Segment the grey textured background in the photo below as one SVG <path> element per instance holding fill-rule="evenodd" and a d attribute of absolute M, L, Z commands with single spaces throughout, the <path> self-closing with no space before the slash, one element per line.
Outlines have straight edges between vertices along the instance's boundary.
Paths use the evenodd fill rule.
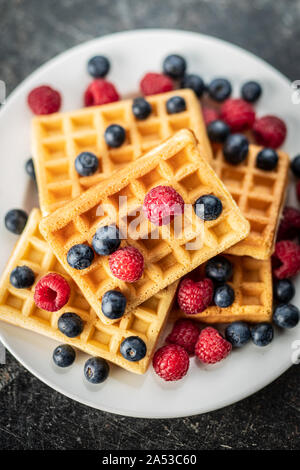
<path fill-rule="evenodd" d="M 244 401 L 216 412 L 190 418 L 170 420 L 141 420 L 119 417 L 82 406 L 55 392 L 37 380 L 8 354 L 6 366 L 0 365 L 0 449 L 228 449 L 299 449 L 300 395 L 299 367 L 294 366 L 270 386 Z M 0 0 L 0 78 L 7 83 L 8 92 L 12 91 L 27 75 L 44 62 L 68 48 L 91 38 L 122 30 L 150 27 L 177 28 L 196 31 L 216 36 L 237 44 L 257 54 L 268 61 L 291 79 L 299 79 L 300 42 L 300 0 L 180 0 Z"/>

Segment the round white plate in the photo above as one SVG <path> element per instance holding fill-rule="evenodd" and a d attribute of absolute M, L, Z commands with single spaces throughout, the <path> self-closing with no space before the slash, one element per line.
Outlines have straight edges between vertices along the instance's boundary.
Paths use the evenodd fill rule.
<path fill-rule="evenodd" d="M 234 96 L 238 96 L 240 85 L 247 79 L 257 79 L 263 86 L 263 95 L 257 107 L 258 114 L 273 113 L 283 117 L 288 126 L 289 135 L 284 147 L 293 155 L 298 151 L 299 106 L 291 104 L 292 89 L 287 79 L 260 59 L 237 47 L 217 39 L 194 33 L 165 30 L 146 30 L 121 33 L 93 40 L 64 53 L 41 67 L 21 84 L 10 96 L 0 113 L 0 150 L 2 165 L 0 176 L 0 216 L 2 221 L 7 210 L 13 207 L 23 207 L 29 210 L 36 204 L 35 189 L 26 176 L 24 170 L 24 162 L 30 154 L 30 124 L 31 114 L 26 104 L 27 93 L 34 87 L 41 84 L 49 84 L 61 91 L 63 98 L 63 110 L 71 110 L 82 106 L 83 92 L 90 80 L 86 70 L 87 59 L 96 54 L 104 54 L 110 58 L 113 67 L 108 78 L 114 82 L 123 96 L 137 91 L 140 78 L 148 71 L 160 71 L 163 58 L 169 53 L 178 52 L 186 57 L 190 72 L 199 73 L 206 81 L 217 76 L 227 76 L 234 85 Z M 176 383 L 165 383 L 154 374 L 151 367 L 146 376 L 136 376 L 112 365 L 110 378 L 102 385 L 90 386 L 83 377 L 83 366 L 86 356 L 79 353 L 75 364 L 67 370 L 60 371 L 52 365 L 51 355 L 56 343 L 39 335 L 6 324 L 0 323 L 0 337 L 7 348 L 25 367 L 45 383 L 71 398 L 87 405 L 110 412 L 137 417 L 162 418 L 178 417 L 207 412 L 233 403 L 257 391 L 274 380 L 292 364 L 293 343 L 300 338 L 300 327 L 284 332 L 277 331 L 273 343 L 265 348 L 258 348 L 251 344 L 241 350 L 234 351 L 228 359 L 215 366 L 202 366 L 193 359 L 187 377 Z M 2 269 L 17 238 L 5 230 L 2 222 L 0 232 L 0 268 Z M 300 287 L 293 303 L 300 305 Z"/>

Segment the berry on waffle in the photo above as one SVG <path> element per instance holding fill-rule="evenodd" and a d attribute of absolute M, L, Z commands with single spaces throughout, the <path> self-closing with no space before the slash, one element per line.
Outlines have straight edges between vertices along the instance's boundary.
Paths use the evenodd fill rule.
<path fill-rule="evenodd" d="M 40 206 L 44 215 L 54 211 L 92 186 L 110 176 L 112 172 L 133 161 L 149 150 L 153 148 L 182 128 L 189 128 L 195 133 L 201 154 L 211 161 L 212 156 L 211 150 L 198 100 L 193 91 L 186 89 L 147 97 L 147 102 L 151 105 L 152 113 L 144 120 L 137 119 L 133 112 L 133 106 L 134 100 L 125 100 L 100 106 L 91 107 L 79 110 L 34 118 L 32 126 L 32 150 L 35 164 L 39 193 Z M 81 176 L 75 169 L 75 158 L 83 152 L 92 152 L 98 159 L 98 165 L 93 174 L 89 176 Z M 126 132 L 125 141 L 119 148 L 112 148 L 107 145 L 104 137 L 106 129 L 113 124 L 121 126 Z M 185 100 L 186 110 L 175 114 L 168 114 L 166 104 L 171 97 L 178 96 Z"/>
<path fill-rule="evenodd" d="M 275 169 L 270 171 L 262 170 L 256 167 L 256 157 L 263 148 L 253 145 L 249 145 L 249 149 L 247 157 L 241 164 L 233 166 L 232 164 L 226 162 L 221 147 L 215 152 L 212 164 L 215 171 L 230 192 L 244 216 L 250 222 L 250 233 L 248 237 L 229 249 L 228 253 L 241 256 L 245 255 L 260 259 L 269 259 L 273 251 L 281 210 L 284 202 L 290 161 L 288 155 L 281 151 L 277 151 L 278 155 L 278 163 Z"/>
<path fill-rule="evenodd" d="M 178 309 L 172 312 L 172 318 L 188 318 L 209 324 L 242 321 L 253 323 L 266 322 L 271 321 L 272 313 L 272 281 L 271 264 L 270 260 L 258 260 L 254 258 L 226 255 L 226 258 L 231 262 L 233 269 L 231 278 L 225 282 L 233 288 L 235 296 L 234 302 L 228 307 L 222 308 L 212 304 L 202 312 L 191 316 Z M 196 271 L 200 279 L 205 276 L 205 264 Z"/>
<path fill-rule="evenodd" d="M 225 250 L 247 236 L 249 227 L 226 188 L 216 175 L 198 149 L 196 139 L 190 130 L 181 130 L 172 137 L 104 182 L 91 188 L 76 199 L 43 219 L 40 225 L 42 233 L 65 268 L 85 294 L 86 298 L 103 321 L 107 322 L 101 311 L 101 300 L 106 291 L 118 288 L 127 298 L 127 313 L 163 288 L 172 283 L 213 256 Z M 78 244 L 90 245 L 97 229 L 103 225 L 119 223 L 124 220 L 121 232 L 127 232 L 126 239 L 122 241 L 121 247 L 130 245 L 138 249 L 144 258 L 144 274 L 137 282 L 127 283 L 114 277 L 109 267 L 108 256 L 96 256 L 88 268 L 81 270 L 74 269 L 67 263 L 67 254 L 70 249 Z M 131 232 L 131 218 L 136 219 L 136 214 L 140 213 L 146 194 L 154 187 L 160 185 L 172 186 L 181 196 L 186 205 L 184 213 L 176 218 L 181 221 L 181 231 L 176 230 L 179 224 L 171 224 L 159 227 L 154 225 L 145 218 L 140 217 L 139 231 Z M 222 205 L 222 212 L 212 220 L 203 221 L 192 209 L 192 205 L 202 196 L 213 193 Z M 119 196 L 127 196 L 126 204 L 122 204 Z M 196 241 L 200 242 L 197 247 L 185 245 Z"/>
<path fill-rule="evenodd" d="M 164 325 L 175 295 L 177 282 L 152 297 L 114 325 L 105 325 L 98 317 L 74 282 L 57 260 L 50 247 L 39 232 L 39 224 L 42 216 L 38 209 L 34 209 L 30 214 L 27 225 L 18 242 L 2 275 L 0 283 L 0 319 L 4 321 L 54 339 L 62 343 L 67 343 L 93 356 L 99 356 L 118 365 L 132 372 L 143 374 L 147 369 L 159 335 Z M 53 312 L 47 311 L 37 307 L 34 301 L 34 292 L 36 283 L 49 272 L 56 273 L 67 280 L 70 287 L 70 299 L 59 311 Z M 120 352 L 120 346 L 125 339 L 136 335 L 145 343 L 147 350 L 144 358 L 136 362 L 130 362 L 123 357 Z M 83 320 L 83 330 L 79 337 L 70 338 L 60 332 L 58 326 L 58 320 L 65 312 L 73 312 Z M 14 287 L 10 281 L 10 274 L 17 265 L 27 265 L 35 274 L 35 281 L 29 287 L 19 288 Z"/>

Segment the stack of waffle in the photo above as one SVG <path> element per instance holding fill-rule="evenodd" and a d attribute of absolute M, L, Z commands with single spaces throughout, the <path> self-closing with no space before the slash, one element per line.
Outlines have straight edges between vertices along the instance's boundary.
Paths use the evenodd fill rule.
<path fill-rule="evenodd" d="M 76 346 L 89 354 L 102 357 L 134 373 L 144 373 L 149 365 L 157 340 L 171 309 L 180 278 L 199 266 L 201 271 L 209 259 L 223 252 L 234 265 L 234 273 L 230 282 L 235 292 L 235 301 L 229 308 L 211 307 L 192 317 L 200 322 L 221 323 L 239 320 L 258 322 L 270 320 L 272 304 L 271 257 L 280 213 L 283 202 L 288 169 L 288 156 L 279 151 L 279 163 L 275 171 L 265 172 L 255 167 L 256 156 L 261 148 L 251 145 L 247 159 L 237 167 L 226 163 L 220 148 L 211 150 L 198 101 L 191 90 L 179 90 L 146 98 L 152 106 L 152 114 L 143 121 L 136 120 L 132 112 L 132 100 L 127 100 L 82 110 L 33 118 L 32 139 L 34 160 L 39 191 L 40 209 L 34 209 L 5 269 L 0 286 L 0 319 Z M 142 278 L 129 284 L 114 277 L 109 268 L 107 256 L 96 256 L 90 267 L 82 270 L 76 270 L 67 263 L 66 256 L 71 246 L 80 243 L 90 244 L 98 227 L 124 221 L 127 236 L 121 246 L 133 245 L 143 254 L 145 266 Z M 180 234 L 176 233 L 173 224 L 157 227 L 145 219 L 141 221 L 137 237 L 130 232 L 130 223 L 141 208 L 145 195 L 157 185 L 172 186 L 182 197 L 185 203 L 193 205 L 198 198 L 205 194 L 214 194 L 222 201 L 223 211 L 218 219 L 202 223 L 193 211 L 183 211 Z M 39 279 L 50 272 L 57 272 L 65 277 L 71 288 L 71 295 L 68 303 L 59 312 L 51 313 L 37 308 L 33 299 L 34 288 Z M 124 316 L 118 320 L 110 320 L 100 311 L 103 294 L 110 289 L 118 289 L 126 296 L 127 304 Z M 84 329 L 79 337 L 71 339 L 62 335 L 57 326 L 58 317 L 67 310 L 77 313 L 84 320 Z M 139 336 L 146 344 L 147 354 L 140 362 L 129 362 L 120 354 L 120 344 L 127 336 Z M 35 284 L 28 289 L 16 289 L 9 282 L 10 273 L 18 265 L 28 265 L 36 274 Z M 75 158 L 82 151 L 94 152 L 99 160 L 98 171 L 91 176 L 80 177 L 75 169 Z M 105 144 L 104 131 L 111 124 L 120 124 L 126 131 L 126 142 L 117 149 L 111 149 Z M 186 111 L 170 115 L 165 111 L 168 98 L 179 95 L 185 99 Z M 174 306 L 172 318 L 185 315 Z M 127 204 L 120 204 L 120 196 L 127 196 Z M 197 247 L 191 250 L 186 247 L 191 243 Z"/>

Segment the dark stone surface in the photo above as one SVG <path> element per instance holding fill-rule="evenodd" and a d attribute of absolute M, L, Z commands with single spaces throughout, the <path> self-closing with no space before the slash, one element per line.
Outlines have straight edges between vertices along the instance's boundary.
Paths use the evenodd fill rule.
<path fill-rule="evenodd" d="M 170 420 L 139 420 L 121 417 L 90 409 L 74 402 L 47 387 L 31 375 L 8 354 L 6 365 L 0 365 L 0 449 L 163 449 L 299 449 L 299 418 L 300 414 L 299 367 L 295 366 L 271 385 L 248 399 L 219 411 L 190 418 Z M 254 0 L 250 1 L 228 0 L 101 0 L 63 0 L 0 0 L 0 79 L 5 80 L 9 92 L 38 66 L 62 51 L 91 38 L 121 30 L 149 27 L 178 28 L 197 31 L 220 37 L 246 48 L 262 57 L 292 79 L 299 79 L 300 50 L 297 46 L 300 39 L 300 0 Z"/>

